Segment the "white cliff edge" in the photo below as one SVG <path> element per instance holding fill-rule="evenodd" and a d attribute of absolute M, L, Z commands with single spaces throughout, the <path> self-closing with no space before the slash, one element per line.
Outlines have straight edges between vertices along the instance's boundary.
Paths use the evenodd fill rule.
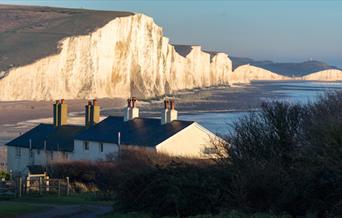
<path fill-rule="evenodd" d="M 238 67 L 232 72 L 229 75 L 229 81 L 233 81 L 233 83 L 249 83 L 250 81 L 257 80 L 288 80 L 292 78 L 284 76 L 283 76 L 273 72 L 257 67 L 247 64 L 246 65 L 242 65 Z"/>
<path fill-rule="evenodd" d="M 0 81 L 0 100 L 48 100 L 60 98 L 71 99 L 78 99 L 95 97 L 99 98 L 110 97 L 128 97 L 132 95 L 143 98 L 168 94 L 175 90 L 190 89 L 197 87 L 204 87 L 228 84 L 228 75 L 232 70 L 232 62 L 225 53 L 219 53 L 210 59 L 210 54 L 203 52 L 199 46 L 193 46 L 189 54 L 185 57 L 178 54 L 167 38 L 163 36 L 162 28 L 155 24 L 152 18 L 141 14 L 136 14 L 131 16 L 117 18 L 90 34 L 65 38 L 60 43 L 60 53 L 46 57 L 28 65 L 11 69 Z"/>
<path fill-rule="evenodd" d="M 248 65 L 242 65 L 232 72 L 232 63 L 227 54 L 202 51 L 201 46 L 180 46 L 187 51 L 182 52 L 169 43 L 169 39 L 163 36 L 162 28 L 155 24 L 152 18 L 141 14 L 136 14 L 131 16 L 116 18 L 104 26 L 87 35 L 68 37 L 59 42 L 60 52 L 56 54 L 40 59 L 31 64 L 11 69 L 7 72 L 0 72 L 0 100 L 49 100 L 62 98 L 67 99 L 103 98 L 107 97 L 111 98 L 116 97 L 126 98 L 130 96 L 145 98 L 170 94 L 178 90 L 241 83 L 248 83 L 252 80 L 282 80 L 290 78 L 256 67 Z"/>
<path fill-rule="evenodd" d="M 317 72 L 304 76 L 303 75 L 303 80 L 323 81 L 342 81 L 342 71 L 340 70 L 335 69 L 331 69 L 329 70 L 325 70 Z"/>

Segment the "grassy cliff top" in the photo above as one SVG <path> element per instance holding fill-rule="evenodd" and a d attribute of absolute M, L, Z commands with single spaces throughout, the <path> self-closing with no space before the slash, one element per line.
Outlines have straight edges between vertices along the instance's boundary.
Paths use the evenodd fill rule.
<path fill-rule="evenodd" d="M 104 11 L 97 11 L 78 9 L 71 9 L 44 7 L 22 6 L 0 5 L 0 73 L 14 67 L 29 64 L 39 59 L 58 52 L 58 41 L 68 36 L 83 35 L 92 32 L 108 23 L 115 18 L 134 15 L 130 12 Z"/>

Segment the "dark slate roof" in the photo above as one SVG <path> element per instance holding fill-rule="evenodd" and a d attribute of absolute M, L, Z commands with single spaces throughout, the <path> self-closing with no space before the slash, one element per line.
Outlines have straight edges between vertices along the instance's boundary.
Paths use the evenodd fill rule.
<path fill-rule="evenodd" d="M 120 136 L 121 144 L 126 145 L 146 146 L 153 147 L 157 145 L 175 134 L 195 122 L 192 121 L 182 121 L 176 120 L 166 124 L 162 125 L 160 119 L 146 118 L 136 118 L 132 120 L 125 122 L 122 117 L 110 116 L 101 122 L 77 135 L 75 139 L 79 140 L 88 141 L 92 141 L 108 143 L 118 143 L 118 132 L 120 132 Z"/>
<path fill-rule="evenodd" d="M 71 152 L 74 148 L 74 143 L 73 141 L 76 135 L 86 128 L 85 127 L 72 125 L 65 125 L 58 127 L 56 127 L 51 124 L 39 124 L 39 125 L 20 136 L 11 141 L 6 144 L 9 146 L 13 146 L 30 148 L 30 141 L 31 139 L 32 149 L 44 149 L 44 141 L 46 141 L 47 150 L 63 151 L 67 151 Z"/>

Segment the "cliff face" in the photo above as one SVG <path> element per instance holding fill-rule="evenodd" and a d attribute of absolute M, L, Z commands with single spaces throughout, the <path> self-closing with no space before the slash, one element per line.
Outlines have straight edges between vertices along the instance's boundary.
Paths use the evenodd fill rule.
<path fill-rule="evenodd" d="M 331 69 L 330 70 L 318 71 L 320 72 L 313 73 L 303 77 L 304 80 L 310 80 L 327 81 L 342 81 L 342 72 L 341 70 Z"/>
<path fill-rule="evenodd" d="M 238 57 L 234 57 L 230 57 L 233 63 L 233 69 L 235 69 L 239 66 L 243 65 L 248 64 L 274 72 L 281 75 L 292 77 L 301 77 L 313 73 L 325 70 L 334 69 L 338 69 L 338 67 L 331 65 L 321 61 L 313 60 L 301 62 L 293 62 L 295 63 L 287 62 L 275 62 L 267 60 L 262 61 L 258 61 L 250 58 Z"/>
<path fill-rule="evenodd" d="M 288 80 L 291 78 L 284 76 L 280 75 L 264 69 L 250 65 L 246 64 L 248 65 L 243 65 L 236 68 L 233 72 L 229 73 L 229 78 L 227 79 L 233 83 L 248 83 L 253 80 Z"/>
<path fill-rule="evenodd" d="M 61 98 L 70 99 L 81 98 L 128 97 L 132 95 L 143 98 L 172 93 L 172 91 L 217 85 L 228 84 L 230 75 L 232 71 L 232 63 L 226 54 L 220 53 L 211 56 L 208 52 L 203 52 L 199 46 L 191 46 L 186 55 L 178 53 L 173 45 L 169 44 L 169 40 L 163 36 L 162 29 L 154 23 L 152 18 L 139 14 L 116 18 L 94 32 L 84 35 L 64 38 L 59 45 L 59 53 L 38 60 L 32 64 L 10 69 L 6 75 L 0 80 L 0 100 L 47 100 Z"/>

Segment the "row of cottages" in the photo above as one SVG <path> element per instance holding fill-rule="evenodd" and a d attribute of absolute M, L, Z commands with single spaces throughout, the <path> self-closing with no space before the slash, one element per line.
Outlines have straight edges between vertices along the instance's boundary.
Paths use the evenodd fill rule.
<path fill-rule="evenodd" d="M 110 155 L 115 158 L 119 153 L 120 149 L 124 149 L 129 147 L 149 149 L 153 150 L 173 156 L 179 156 L 195 158 L 205 158 L 212 157 L 216 150 L 211 140 L 220 140 L 217 136 L 197 123 L 192 121 L 185 121 L 177 120 L 177 112 L 175 108 L 174 100 L 164 100 L 164 108 L 161 112 L 161 118 L 145 118 L 139 117 L 139 109 L 136 105 L 136 98 L 129 98 L 127 107 L 123 110 L 124 116 L 109 116 L 100 122 L 100 108 L 96 101 L 97 100 L 89 101 L 85 108 L 85 126 L 68 125 L 68 106 L 63 100 L 57 101 L 53 106 L 53 124 L 40 124 L 34 128 L 11 141 L 6 144 L 7 148 L 8 171 L 15 173 L 26 173 L 28 166 L 42 165 L 43 166 L 55 161 L 90 160 L 104 160 Z"/>

